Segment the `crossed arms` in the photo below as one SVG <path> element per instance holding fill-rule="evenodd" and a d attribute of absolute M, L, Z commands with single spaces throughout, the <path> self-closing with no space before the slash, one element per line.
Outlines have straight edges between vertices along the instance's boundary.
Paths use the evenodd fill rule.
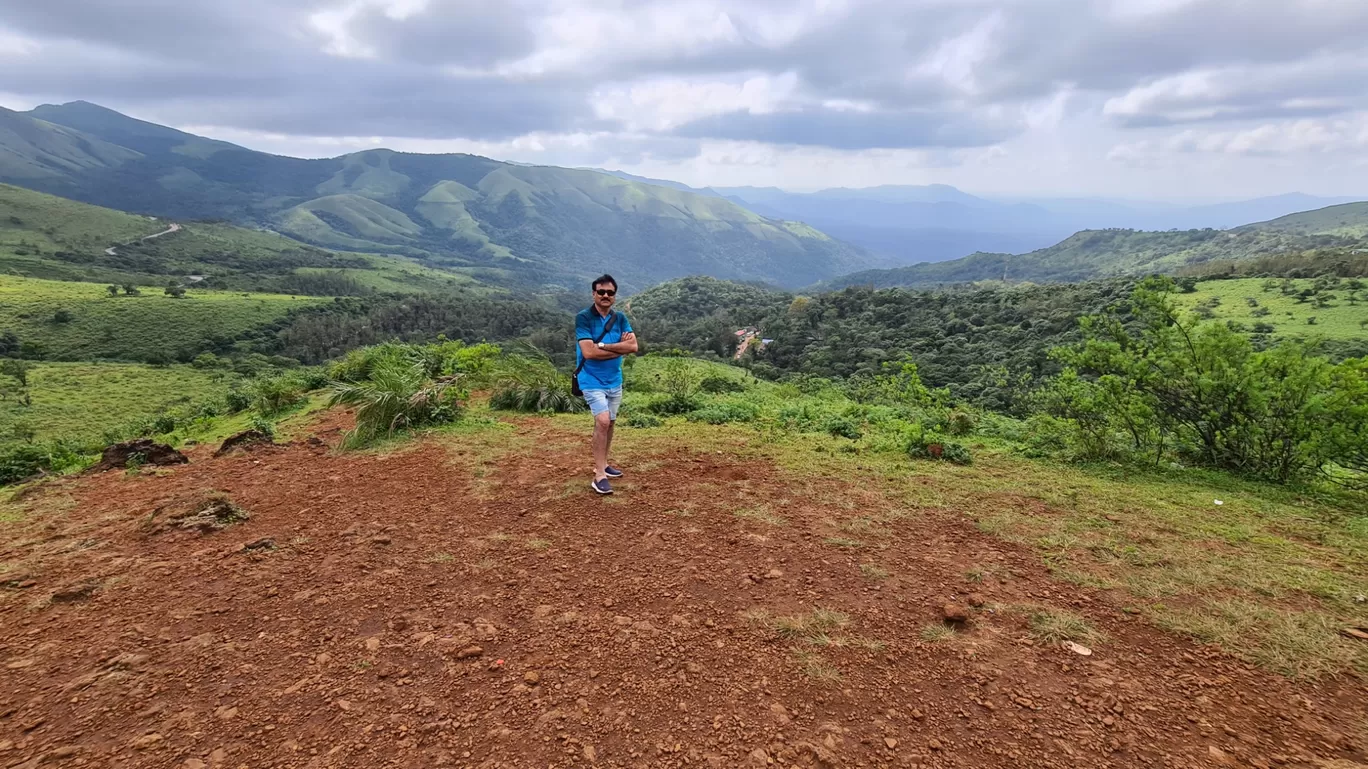
<path fill-rule="evenodd" d="M 583 357 L 587 360 L 607 360 L 638 352 L 638 346 L 635 332 L 627 332 L 622 335 L 621 341 L 604 345 L 602 349 L 598 348 L 592 340 L 582 339 L 578 342 Z"/>

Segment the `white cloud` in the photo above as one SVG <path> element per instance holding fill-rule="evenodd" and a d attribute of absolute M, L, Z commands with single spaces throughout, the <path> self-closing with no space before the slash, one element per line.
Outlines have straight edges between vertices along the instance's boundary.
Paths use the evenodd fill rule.
<path fill-rule="evenodd" d="M 595 90 L 590 97 L 596 116 L 606 120 L 621 121 L 628 131 L 668 131 L 698 118 L 738 111 L 760 114 L 770 113 L 795 99 L 799 84 L 794 72 L 777 75 L 758 74 L 732 81 L 661 78 L 606 86 Z"/>

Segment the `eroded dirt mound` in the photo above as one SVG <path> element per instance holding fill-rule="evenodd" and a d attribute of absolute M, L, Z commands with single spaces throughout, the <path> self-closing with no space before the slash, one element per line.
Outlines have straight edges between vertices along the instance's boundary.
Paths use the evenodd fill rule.
<path fill-rule="evenodd" d="M 218 450 L 214 453 L 214 457 L 221 457 L 237 449 L 251 450 L 256 447 L 274 445 L 273 437 L 257 429 L 252 429 L 235 434 L 224 440 Z"/>
<path fill-rule="evenodd" d="M 39 586 L 0 589 L 0 766 L 365 769 L 612 767 L 640 769 L 955 768 L 1319 767 L 1364 760 L 1360 682 L 1292 683 L 1150 626 L 1098 591 L 1053 579 L 1036 553 L 987 536 L 951 509 L 898 507 L 858 479 L 804 484 L 762 460 L 739 461 L 692 447 L 652 445 L 614 458 L 628 471 L 611 499 L 590 495 L 583 434 L 531 418 L 485 435 L 464 434 L 381 453 L 329 454 L 303 442 L 259 455 L 204 459 L 168 476 L 112 474 L 82 478 L 0 531 L 0 582 L 36 574 Z M 237 549 L 191 537 L 146 537 L 133 525 L 140 512 L 165 506 L 188 489 L 220 489 L 254 514 L 232 530 Z M 1077 614 L 1100 632 L 1085 654 L 1032 634 L 1032 611 Z M 46 586 L 63 586 L 62 597 L 34 606 Z"/>
<path fill-rule="evenodd" d="M 133 466 L 163 466 L 189 463 L 187 458 L 175 449 L 148 439 L 139 439 L 111 445 L 105 449 L 100 462 L 87 472 L 92 473 L 100 473 L 115 469 L 123 469 Z"/>
<path fill-rule="evenodd" d="M 209 534 L 249 520 L 250 514 L 238 506 L 225 494 L 197 492 L 176 498 L 159 506 L 140 522 L 139 527 L 144 534 L 153 535 L 175 530 L 195 532 L 201 535 Z"/>

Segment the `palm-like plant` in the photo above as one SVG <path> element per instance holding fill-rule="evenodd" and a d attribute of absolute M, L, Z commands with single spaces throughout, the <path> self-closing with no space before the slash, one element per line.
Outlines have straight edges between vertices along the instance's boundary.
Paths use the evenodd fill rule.
<path fill-rule="evenodd" d="M 356 407 L 356 428 L 347 435 L 348 446 L 359 446 L 402 430 L 449 422 L 459 415 L 459 375 L 429 380 L 422 364 L 391 361 L 375 366 L 367 379 L 359 382 L 333 382 L 332 387 L 331 405 L 343 404 Z"/>
<path fill-rule="evenodd" d="M 515 354 L 506 356 L 498 362 L 492 376 L 495 385 L 490 398 L 490 407 L 497 409 L 536 413 L 577 413 L 587 409 L 585 402 L 571 393 L 569 377 L 559 372 L 542 351 L 528 346 Z"/>

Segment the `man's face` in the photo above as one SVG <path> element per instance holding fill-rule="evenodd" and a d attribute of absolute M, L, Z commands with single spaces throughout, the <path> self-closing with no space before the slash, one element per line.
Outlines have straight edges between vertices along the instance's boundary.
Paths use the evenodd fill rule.
<path fill-rule="evenodd" d="M 611 283 L 605 283 L 594 286 L 594 301 L 597 308 L 602 312 L 607 312 L 614 305 L 616 298 L 616 286 Z"/>

